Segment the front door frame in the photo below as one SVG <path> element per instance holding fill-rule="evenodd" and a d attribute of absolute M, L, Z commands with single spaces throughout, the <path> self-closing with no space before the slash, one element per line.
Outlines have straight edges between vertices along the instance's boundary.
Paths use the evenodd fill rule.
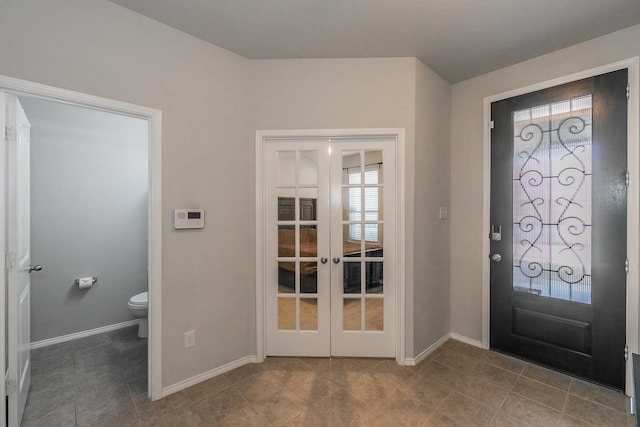
<path fill-rule="evenodd" d="M 627 308 L 626 339 L 629 353 L 639 351 L 639 336 L 640 286 L 639 282 L 640 258 L 640 180 L 639 111 L 640 57 L 635 57 L 621 61 L 501 93 L 484 98 L 483 109 L 483 123 L 485 123 L 483 135 L 483 235 L 482 292 L 482 347 L 488 349 L 490 344 L 490 241 L 488 237 L 490 232 L 490 196 L 491 174 L 491 103 L 516 96 L 622 69 L 628 69 L 628 79 L 630 83 L 628 109 L 627 147 L 629 182 L 627 200 L 627 255 L 630 268 L 627 277 L 627 287 L 626 304 Z M 633 397 L 631 358 L 628 356 L 626 374 L 626 394 Z"/>
<path fill-rule="evenodd" d="M 148 247 L 149 333 L 148 355 L 149 367 L 148 394 L 153 401 L 162 398 L 162 249 L 161 163 L 162 133 L 162 112 L 159 110 L 36 83 L 0 75 L 0 88 L 10 93 L 27 96 L 139 118 L 149 122 L 149 137 L 148 153 L 149 175 Z M 5 365 L 5 313 L 6 308 L 5 293 L 6 285 L 4 275 L 0 275 L 0 367 Z M 0 224 L 4 224 L 5 218 L 6 196 L 4 186 L 0 186 Z M 0 231 L 0 268 L 5 269 L 4 227 Z M 6 395 L 5 382 L 0 380 L 0 396 Z M 1 399 L 0 408 L 0 416 L 6 412 L 5 399 Z M 0 161 L 0 176 L 4 177 L 4 166 Z M 0 183 L 5 182 L 0 178 Z"/>
<path fill-rule="evenodd" d="M 405 130 L 400 128 L 357 129 L 260 130 L 256 131 L 255 148 L 256 169 L 255 176 L 255 192 L 256 280 L 256 361 L 261 362 L 265 360 L 266 354 L 266 295 L 265 288 L 266 284 L 265 269 L 266 256 L 265 243 L 265 185 L 266 181 L 265 176 L 266 171 L 265 162 L 265 146 L 270 139 L 303 139 L 320 138 L 337 139 L 367 137 L 389 137 L 394 139 L 395 143 L 396 165 L 396 270 L 396 315 L 395 360 L 400 366 L 405 364 L 405 259 Z"/>

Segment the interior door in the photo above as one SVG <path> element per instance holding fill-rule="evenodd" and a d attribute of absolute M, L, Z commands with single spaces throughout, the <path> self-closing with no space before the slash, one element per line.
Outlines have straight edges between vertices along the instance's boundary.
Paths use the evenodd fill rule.
<path fill-rule="evenodd" d="M 395 154 L 393 142 L 386 139 L 348 139 L 332 143 L 332 213 L 332 238 L 331 243 L 332 271 L 331 282 L 332 356 L 395 357 L 395 351 L 395 225 Z"/>
<path fill-rule="evenodd" d="M 30 261 L 30 125 L 25 113 L 16 96 L 5 93 L 5 123 L 6 129 L 7 211 L 7 268 L 8 298 L 7 307 L 8 351 L 8 378 L 7 382 L 9 425 L 14 426 L 20 425 L 30 385 L 30 274 L 32 270 Z"/>
<path fill-rule="evenodd" d="M 491 347 L 620 389 L 624 388 L 625 371 L 626 271 L 626 239 L 627 101 L 626 97 L 627 69 L 492 103 L 491 201 Z"/>
<path fill-rule="evenodd" d="M 266 190 L 265 234 L 266 274 L 268 278 L 266 285 L 267 345 L 267 355 L 294 356 L 330 356 L 330 265 L 327 259 L 330 255 L 329 174 L 329 141 L 325 140 L 301 141 L 292 140 L 268 142 L 265 153 L 266 166 Z"/>
<path fill-rule="evenodd" d="M 313 138 L 308 140 L 274 140 L 266 142 L 265 223 L 267 355 L 300 356 L 348 356 L 393 357 L 395 353 L 395 199 L 395 141 L 382 138 L 349 138 L 333 140 Z"/>

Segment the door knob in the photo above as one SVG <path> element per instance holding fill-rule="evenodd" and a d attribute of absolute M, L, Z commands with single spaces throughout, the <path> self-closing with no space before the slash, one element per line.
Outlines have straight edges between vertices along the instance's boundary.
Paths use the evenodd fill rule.
<path fill-rule="evenodd" d="M 42 265 L 34 265 L 36 266 L 29 265 L 29 269 L 28 272 L 30 273 L 34 271 L 38 272 L 42 270 Z"/>
<path fill-rule="evenodd" d="M 333 257 L 332 261 L 333 261 L 334 264 L 338 264 L 340 262 L 340 258 L 338 257 Z"/>
<path fill-rule="evenodd" d="M 500 254 L 496 253 L 491 256 L 492 261 L 496 262 L 500 262 L 502 258 Z"/>
<path fill-rule="evenodd" d="M 328 258 L 326 257 L 322 257 L 320 260 L 322 264 L 326 264 L 328 260 Z"/>

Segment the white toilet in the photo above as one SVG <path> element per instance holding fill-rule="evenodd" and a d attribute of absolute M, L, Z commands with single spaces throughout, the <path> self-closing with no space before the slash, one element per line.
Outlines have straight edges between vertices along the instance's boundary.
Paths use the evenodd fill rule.
<path fill-rule="evenodd" d="M 128 302 L 128 306 L 129 310 L 133 317 L 138 318 L 139 320 L 138 337 L 143 338 L 148 338 L 148 291 L 132 296 Z"/>

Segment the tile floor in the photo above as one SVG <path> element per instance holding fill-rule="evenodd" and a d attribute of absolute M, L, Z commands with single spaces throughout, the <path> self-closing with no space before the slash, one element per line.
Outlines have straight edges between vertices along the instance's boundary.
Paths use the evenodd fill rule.
<path fill-rule="evenodd" d="M 135 399 L 147 399 L 147 340 L 137 338 L 137 326 L 32 350 L 32 371 L 31 388 L 23 417 L 22 426 L 84 426 L 119 425 L 118 419 L 126 419 L 137 420 L 136 408 L 134 403 Z M 116 413 L 118 418 L 112 418 Z"/>
<path fill-rule="evenodd" d="M 624 395 L 493 352 L 483 350 L 451 340 L 416 367 L 400 367 L 393 360 L 336 358 L 268 358 L 263 364 L 249 364 L 154 402 L 145 397 L 146 368 L 130 336 L 111 333 L 104 338 L 104 344 L 87 347 L 79 341 L 73 344 L 73 356 L 56 355 L 46 358 L 37 353 L 34 363 L 36 385 L 46 383 L 34 388 L 24 425 L 157 426 L 260 426 L 276 425 L 297 426 L 386 426 L 405 425 L 428 426 L 635 426 L 627 410 L 628 400 Z M 62 365 L 75 366 L 75 379 L 68 374 L 44 362 L 53 360 Z M 53 388 L 55 383 L 62 389 L 46 398 L 37 396 Z"/>

